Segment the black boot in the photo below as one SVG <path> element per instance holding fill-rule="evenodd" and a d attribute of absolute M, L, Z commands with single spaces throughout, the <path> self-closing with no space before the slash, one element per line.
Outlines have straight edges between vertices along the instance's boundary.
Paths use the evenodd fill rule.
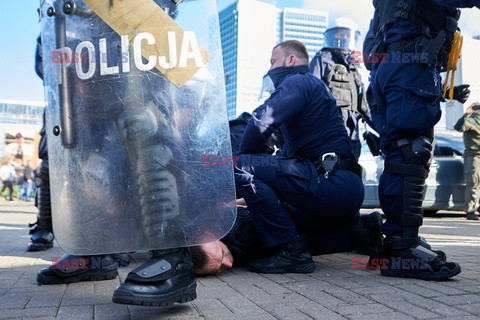
<path fill-rule="evenodd" d="M 436 254 L 440 260 L 445 262 L 447 260 L 446 253 L 440 250 L 432 250 L 431 246 L 427 241 L 425 238 L 420 236 L 419 239 L 419 245 L 424 247 L 429 250 L 430 250 Z"/>
<path fill-rule="evenodd" d="M 466 214 L 466 219 L 469 220 L 479 220 L 479 218 L 474 212 L 470 212 Z"/>
<path fill-rule="evenodd" d="M 460 273 L 461 269 L 458 263 L 445 261 L 447 256 L 442 252 L 433 252 L 430 246 L 424 239 L 420 239 L 418 231 L 423 221 L 422 203 L 424 194 L 424 184 L 428 173 L 429 161 L 431 157 L 431 140 L 426 137 L 422 137 L 401 148 L 407 163 L 404 164 L 385 162 L 384 172 L 403 176 L 403 183 L 401 212 L 394 215 L 387 216 L 387 222 L 398 226 L 397 230 L 387 235 L 384 242 L 383 257 L 389 261 L 380 268 L 382 276 L 409 278 L 413 278 L 425 280 L 446 280 Z"/>
<path fill-rule="evenodd" d="M 114 292 L 112 300 L 114 303 L 150 306 L 170 306 L 174 303 L 184 303 L 196 299 L 196 284 L 190 251 L 185 248 L 158 251 L 154 251 L 152 259 L 131 271 L 128 275 L 124 283 L 117 287 Z"/>
<path fill-rule="evenodd" d="M 354 227 L 351 238 L 352 247 L 354 248 L 357 253 L 364 254 L 370 256 L 370 259 L 375 258 L 380 258 L 383 247 L 383 236 L 381 228 L 382 224 L 382 215 L 376 211 L 366 215 L 359 215 L 358 222 Z"/>
<path fill-rule="evenodd" d="M 388 264 L 380 269 L 382 276 L 409 278 L 413 278 L 425 280 L 445 280 L 457 275 L 461 272 L 461 268 L 458 263 L 442 261 L 440 257 L 434 252 L 421 245 L 411 248 L 395 248 L 397 243 L 402 243 L 403 240 L 398 236 L 393 235 L 385 238 L 384 257 L 388 260 Z"/>
<path fill-rule="evenodd" d="M 310 273 L 314 271 L 315 265 L 309 252 L 305 238 L 303 236 L 299 236 L 296 240 L 283 244 L 271 249 L 271 253 L 265 257 L 250 261 L 248 268 L 251 271 L 261 273 Z"/>
<path fill-rule="evenodd" d="M 38 209 L 37 221 L 33 224 L 29 224 L 29 235 L 31 235 L 30 242 L 26 250 L 30 252 L 35 251 L 43 251 L 49 248 L 53 247 L 53 242 L 54 238 L 52 226 L 52 219 L 50 195 L 48 161 L 46 158 L 42 162 L 37 172 L 37 185 L 38 187 L 36 197 L 36 205 Z"/>
<path fill-rule="evenodd" d="M 29 224 L 29 235 L 31 235 L 30 242 L 27 247 L 27 251 L 32 252 L 39 251 L 43 251 L 53 247 L 54 236 L 52 232 L 39 226 L 42 224 L 37 219 L 37 222 L 33 224 Z"/>
<path fill-rule="evenodd" d="M 61 259 L 55 262 L 52 266 L 42 269 L 37 275 L 37 282 L 44 285 L 55 284 L 64 284 L 82 281 L 86 281 L 109 280 L 115 278 L 118 274 L 117 270 L 118 266 L 125 266 L 121 260 L 116 259 L 114 255 L 80 256 L 65 254 Z"/>

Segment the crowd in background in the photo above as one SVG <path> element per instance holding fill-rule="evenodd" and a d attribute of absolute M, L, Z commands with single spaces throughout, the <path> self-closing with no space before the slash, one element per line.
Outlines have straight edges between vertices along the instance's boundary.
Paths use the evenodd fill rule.
<path fill-rule="evenodd" d="M 20 133 L 15 134 L 15 141 L 8 144 L 5 149 L 2 163 L 0 169 L 1 195 L 5 200 L 12 201 L 15 199 L 29 201 L 34 198 L 36 189 L 35 178 L 35 167 L 31 158 L 25 155 L 23 146 L 24 142 L 24 136 Z"/>

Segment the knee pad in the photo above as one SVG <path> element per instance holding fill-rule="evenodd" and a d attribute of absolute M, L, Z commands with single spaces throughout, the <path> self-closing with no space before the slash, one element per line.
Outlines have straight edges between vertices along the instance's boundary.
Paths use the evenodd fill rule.
<path fill-rule="evenodd" d="M 36 172 L 37 182 L 36 180 L 37 187 L 40 187 L 46 184 L 47 186 L 49 183 L 49 167 L 48 160 L 46 159 L 42 161 L 39 167 Z"/>
<path fill-rule="evenodd" d="M 36 224 L 43 230 L 53 231 L 52 226 L 52 220 L 51 201 L 49 181 L 49 171 L 48 160 L 43 160 L 41 164 L 36 173 L 37 177 L 37 185 L 38 187 L 36 196 L 38 212 Z"/>
<path fill-rule="evenodd" d="M 389 222 L 401 226 L 401 231 L 399 235 L 401 239 L 395 242 L 392 246 L 397 249 L 416 247 L 418 244 L 418 228 L 423 224 L 423 214 L 422 207 L 424 191 L 424 185 L 428 172 L 423 164 L 397 163 L 385 162 L 385 172 L 401 176 L 403 177 L 402 203 L 401 214 L 388 217 Z"/>
<path fill-rule="evenodd" d="M 423 136 L 411 141 L 411 143 L 400 148 L 405 158 L 406 163 L 423 165 L 425 168 L 429 168 L 432 155 L 432 140 L 427 137 Z"/>

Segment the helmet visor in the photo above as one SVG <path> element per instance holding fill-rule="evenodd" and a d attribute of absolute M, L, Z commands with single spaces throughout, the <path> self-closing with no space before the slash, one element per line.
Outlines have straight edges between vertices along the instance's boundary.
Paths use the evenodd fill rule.
<path fill-rule="evenodd" d="M 358 33 L 354 32 L 349 28 L 334 28 L 327 30 L 324 34 L 326 47 L 330 48 L 334 48 L 346 50 L 354 50 L 358 36 Z"/>

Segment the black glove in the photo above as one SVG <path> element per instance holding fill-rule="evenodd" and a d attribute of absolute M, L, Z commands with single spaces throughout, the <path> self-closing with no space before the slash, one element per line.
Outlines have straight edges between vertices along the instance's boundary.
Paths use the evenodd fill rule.
<path fill-rule="evenodd" d="M 465 103 L 467 99 L 468 99 L 470 94 L 470 90 L 468 89 L 469 85 L 467 84 L 462 84 L 464 85 L 455 86 L 453 92 L 453 99 L 456 100 L 461 103 Z"/>
<path fill-rule="evenodd" d="M 377 156 L 382 154 L 380 147 L 380 138 L 371 132 L 367 131 L 363 132 L 363 137 L 367 143 L 369 149 L 373 156 Z"/>

